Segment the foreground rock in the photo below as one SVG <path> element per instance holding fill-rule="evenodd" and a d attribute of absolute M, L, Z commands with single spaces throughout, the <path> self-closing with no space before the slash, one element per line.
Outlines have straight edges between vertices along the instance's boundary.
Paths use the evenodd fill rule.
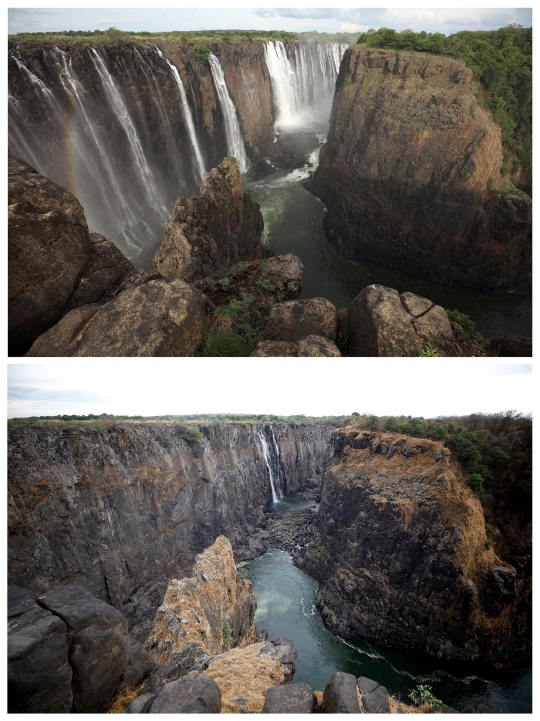
<path fill-rule="evenodd" d="M 490 113 L 476 98 L 472 71 L 460 60 L 387 49 L 364 49 L 356 45 L 345 52 L 337 82 L 328 141 L 321 149 L 320 164 L 308 186 L 329 206 L 325 224 L 330 242 L 347 258 L 365 260 L 407 272 L 440 284 L 485 289 L 511 287 L 531 276 L 531 199 L 513 187 L 501 174 L 503 155 L 500 130 Z"/>
<path fill-rule="evenodd" d="M 9 355 L 24 355 L 35 339 L 57 322 L 66 311 L 81 305 L 99 301 L 110 286 L 118 281 L 132 270 L 133 266 L 113 244 L 98 234 L 89 235 L 84 212 L 78 200 L 70 192 L 37 173 L 31 166 L 15 158 L 9 158 L 8 237 L 9 295 Z"/>
<path fill-rule="evenodd" d="M 59 323 L 37 339 L 26 355 L 36 357 L 59 356 L 84 356 L 88 357 L 111 356 L 193 356 L 202 340 L 209 325 L 209 314 L 212 308 L 211 304 L 205 296 L 180 279 L 172 281 L 155 280 L 121 293 L 112 301 L 104 305 L 95 304 L 83 306 L 68 313 Z"/>
<path fill-rule="evenodd" d="M 154 627 L 144 645 L 159 665 L 172 663 L 181 668 L 189 668 L 204 655 L 219 653 L 240 644 L 244 645 L 253 641 L 255 636 L 254 616 L 256 608 L 256 600 L 250 582 L 244 579 L 236 569 L 231 544 L 225 537 L 219 537 L 214 544 L 197 557 L 191 577 L 171 581 L 163 602 L 157 612 Z"/>
<path fill-rule="evenodd" d="M 101 713 L 109 708 L 114 692 L 128 664 L 130 643 L 127 631 L 127 622 L 119 611 L 92 596 L 84 587 L 68 585 L 51 589 L 37 598 L 39 605 L 22 589 L 13 586 L 9 588 L 8 629 L 8 703 L 10 712 L 53 713 Z"/>
<path fill-rule="evenodd" d="M 361 712 L 356 686 L 356 680 L 354 676 L 350 674 L 342 672 L 337 672 L 331 678 L 326 685 L 323 697 L 324 709 L 324 713 L 357 714 Z"/>
<path fill-rule="evenodd" d="M 334 305 L 324 298 L 313 298 L 309 299 L 285 302 L 273 304 L 263 338 L 267 341 L 300 341 L 309 336 L 321 336 L 335 343 L 337 336 L 338 322 L 337 311 Z"/>
<path fill-rule="evenodd" d="M 266 695 L 264 704 L 261 713 L 312 713 L 316 705 L 316 698 L 312 689 L 305 682 L 287 686 L 279 686 L 269 689 Z"/>
<path fill-rule="evenodd" d="M 199 197 L 179 198 L 176 202 L 171 218 L 165 227 L 163 241 L 153 259 L 154 266 L 165 277 L 191 281 L 208 275 L 218 268 L 228 266 L 240 260 L 261 260 L 264 255 L 260 239 L 264 225 L 258 205 L 245 194 L 237 163 L 226 158 L 219 166 L 204 174 Z"/>
<path fill-rule="evenodd" d="M 262 340 L 251 354 L 251 357 L 340 357 L 341 353 L 335 343 L 320 335 L 309 335 L 299 341 L 278 341 Z"/>
<path fill-rule="evenodd" d="M 221 693 L 219 687 L 215 681 L 205 674 L 199 674 L 194 676 L 187 676 L 166 685 L 153 701 L 149 709 L 149 713 L 166 713 L 170 714 L 187 713 L 221 713 Z"/>
<path fill-rule="evenodd" d="M 378 285 L 371 285 L 364 289 L 354 300 L 349 310 L 348 317 L 349 347 L 351 353 L 357 356 L 388 356 L 399 357 L 408 356 L 415 357 L 424 351 L 435 351 L 438 356 L 466 356 L 473 355 L 484 356 L 491 355 L 481 345 L 470 340 L 458 325 L 454 330 L 444 309 L 429 300 L 408 292 L 400 294 L 395 290 Z"/>
<path fill-rule="evenodd" d="M 352 425 L 334 432 L 335 458 L 324 473 L 320 505 L 316 520 L 317 530 L 298 565 L 321 583 L 316 603 L 326 624 L 342 638 L 362 638 L 412 653 L 457 660 L 473 659 L 499 653 L 516 636 L 517 611 L 516 570 L 500 561 L 486 542 L 485 521 L 480 501 L 465 483 L 462 469 L 442 443 L 429 440 L 416 440 L 397 434 L 359 431 Z"/>

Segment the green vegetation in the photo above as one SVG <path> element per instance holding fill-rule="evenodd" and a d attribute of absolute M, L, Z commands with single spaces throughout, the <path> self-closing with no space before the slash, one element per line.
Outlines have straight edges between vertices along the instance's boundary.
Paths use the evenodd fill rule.
<path fill-rule="evenodd" d="M 448 56 L 463 60 L 474 73 L 481 85 L 479 101 L 489 108 L 502 131 L 505 154 L 503 172 L 508 172 L 510 167 L 519 163 L 530 177 L 532 164 L 532 28 L 525 28 L 514 24 L 495 31 L 462 31 L 449 36 L 438 33 L 415 32 L 408 30 L 400 32 L 387 28 L 382 28 L 375 32 L 363 33 L 359 36 L 357 42 L 373 48 L 388 48 Z"/>
<path fill-rule="evenodd" d="M 195 45 L 192 53 L 195 58 L 199 63 L 203 64 L 207 61 L 211 51 L 204 43 L 200 43 Z"/>
<path fill-rule="evenodd" d="M 450 321 L 458 323 L 469 337 L 472 340 L 487 346 L 489 343 L 483 336 L 476 331 L 475 326 L 475 322 L 467 315 L 455 309 L 451 310 L 446 310 L 446 313 Z"/>
<path fill-rule="evenodd" d="M 418 354 L 419 357 L 439 357 L 439 350 L 434 346 L 429 343 L 425 343 L 421 349 Z"/>
<path fill-rule="evenodd" d="M 475 492 L 480 492 L 483 488 L 484 480 L 481 474 L 477 473 L 473 473 L 469 478 L 467 482 L 470 488 Z"/>
<path fill-rule="evenodd" d="M 259 343 L 261 336 L 247 324 L 241 324 L 234 327 L 229 332 L 221 332 L 212 328 L 207 332 L 199 349 L 199 356 L 206 357 L 245 357 L 250 355 Z"/>
<path fill-rule="evenodd" d="M 229 155 L 230 156 L 226 156 L 225 160 L 227 160 L 232 163 L 237 165 L 238 164 L 237 160 L 235 156 Z"/>
<path fill-rule="evenodd" d="M 227 641 L 231 639 L 232 635 L 232 630 L 230 625 L 228 621 L 224 618 L 222 622 L 222 629 L 224 640 Z"/>
<path fill-rule="evenodd" d="M 188 442 L 191 447 L 197 446 L 203 437 L 203 435 L 198 428 L 190 429 L 184 436 L 184 440 Z"/>
<path fill-rule="evenodd" d="M 434 696 L 431 691 L 432 687 L 428 685 L 418 685 L 409 693 L 409 697 L 417 707 L 425 704 L 429 704 L 433 706 L 444 706 L 443 702 Z"/>

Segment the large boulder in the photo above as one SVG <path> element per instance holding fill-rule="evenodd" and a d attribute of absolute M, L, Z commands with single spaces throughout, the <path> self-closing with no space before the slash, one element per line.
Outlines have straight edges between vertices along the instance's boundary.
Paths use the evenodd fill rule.
<path fill-rule="evenodd" d="M 133 266 L 115 245 L 98 233 L 89 234 L 82 206 L 70 192 L 37 173 L 35 169 L 18 159 L 9 158 L 9 195 L 8 206 L 9 228 L 9 355 L 24 355 L 37 337 L 50 328 L 67 312 L 82 305 L 101 301 L 110 287 L 118 284 L 133 271 Z"/>
<path fill-rule="evenodd" d="M 356 680 L 353 675 L 343 672 L 336 672 L 330 679 L 326 685 L 323 696 L 323 703 L 324 713 L 361 713 L 361 710 L 356 687 Z"/>
<path fill-rule="evenodd" d="M 532 338 L 530 337 L 505 335 L 507 336 L 495 336 L 490 339 L 490 344 L 493 351 L 500 357 L 532 357 Z"/>
<path fill-rule="evenodd" d="M 208 275 L 217 268 L 230 265 L 239 260 L 261 260 L 264 254 L 260 239 L 264 225 L 259 207 L 244 191 L 238 166 L 233 160 L 225 159 L 219 166 L 204 174 L 199 197 L 181 198 L 177 200 L 171 217 L 164 230 L 163 241 L 153 259 L 154 266 L 164 276 L 170 278 L 180 278 L 191 281 Z"/>
<path fill-rule="evenodd" d="M 272 307 L 267 325 L 262 339 L 270 341 L 300 341 L 308 336 L 321 336 L 333 342 L 336 340 L 338 325 L 337 310 L 331 302 L 324 298 L 313 298 L 309 299 L 289 301 L 280 303 L 275 303 Z"/>
<path fill-rule="evenodd" d="M 63 620 L 68 627 L 70 636 L 69 661 L 73 669 L 72 691 L 73 695 L 72 713 L 102 713 L 108 709 L 121 677 L 128 663 L 130 643 L 127 627 L 127 622 L 120 612 L 105 602 L 93 597 L 87 589 L 73 584 L 50 589 L 38 597 L 40 605 Z"/>
<path fill-rule="evenodd" d="M 266 695 L 265 702 L 261 713 L 313 713 L 316 705 L 316 698 L 312 689 L 306 683 L 300 683 L 292 685 L 274 687 L 269 689 Z"/>
<path fill-rule="evenodd" d="M 29 165 L 15 158 L 10 158 L 8 182 L 8 249 L 9 355 L 24 355 L 35 339 L 59 320 L 79 278 L 90 257 L 90 239 L 83 209 L 78 200 L 68 191 L 40 175 Z"/>
<path fill-rule="evenodd" d="M 396 290 L 379 285 L 372 285 L 365 288 L 353 301 L 348 313 L 349 350 L 356 356 L 403 357 L 414 357 L 424 352 L 434 352 L 439 356 L 456 356 L 489 355 L 478 343 L 472 342 L 460 328 L 463 337 L 457 337 L 444 309 L 429 300 L 409 292 L 399 294 Z"/>
<path fill-rule="evenodd" d="M 9 585 L 8 590 L 8 713 L 70 713 L 73 701 L 72 685 L 73 671 L 69 661 L 69 633 L 67 625 L 60 617 L 40 607 L 25 590 L 17 586 Z"/>
<path fill-rule="evenodd" d="M 260 342 L 251 354 L 251 357 L 341 357 L 341 353 L 335 343 L 322 336 L 316 335 L 309 335 L 299 341 L 276 341 L 264 340 Z"/>
<path fill-rule="evenodd" d="M 81 275 L 77 280 L 72 293 L 64 310 L 64 314 L 77 307 L 84 305 L 101 301 L 105 293 L 112 287 L 120 283 L 134 272 L 133 265 L 114 244 L 99 233 L 91 233 L 89 237 L 90 243 L 90 257 Z"/>
<path fill-rule="evenodd" d="M 211 678 L 203 673 L 196 675 L 189 675 L 165 685 L 153 701 L 150 707 L 149 713 L 166 713 L 170 714 L 189 713 L 221 713 L 221 694 L 218 684 Z"/>
<path fill-rule="evenodd" d="M 27 354 L 34 357 L 55 356 L 84 356 L 88 357 L 105 356 L 193 356 L 202 340 L 209 325 L 209 314 L 212 308 L 211 302 L 201 293 L 180 279 L 169 281 L 161 279 L 152 281 L 120 293 L 115 299 L 104 305 L 95 304 L 83 306 L 68 313 L 59 323 L 37 339 Z"/>

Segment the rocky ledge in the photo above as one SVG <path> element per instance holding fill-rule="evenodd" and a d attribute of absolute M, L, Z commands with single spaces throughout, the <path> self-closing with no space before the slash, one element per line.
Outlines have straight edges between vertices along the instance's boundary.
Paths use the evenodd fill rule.
<path fill-rule="evenodd" d="M 42 176 L 24 162 L 11 158 L 9 193 L 9 354 L 37 357 L 64 356 L 156 356 L 232 355 L 308 357 L 373 356 L 453 356 L 522 355 L 531 352 L 531 340 L 511 337 L 493 339 L 491 346 L 473 341 L 457 323 L 451 322 L 443 308 L 422 297 L 377 285 L 366 287 L 354 300 L 349 309 L 338 309 L 325 298 L 299 299 L 304 269 L 300 259 L 290 254 L 267 258 L 260 239 L 264 223 L 258 206 L 244 192 L 238 167 L 230 158 L 204 175 L 199 197 L 179 198 L 164 232 L 163 241 L 154 258 L 155 271 L 137 271 L 112 243 L 99 234 L 89 234 L 82 208 L 72 194 Z"/>

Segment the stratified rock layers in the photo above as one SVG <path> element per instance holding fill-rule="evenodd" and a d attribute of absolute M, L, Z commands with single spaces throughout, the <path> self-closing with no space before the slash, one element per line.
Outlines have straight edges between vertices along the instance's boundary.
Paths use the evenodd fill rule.
<path fill-rule="evenodd" d="M 367 260 L 398 269 L 441 284 L 488 289 L 510 286 L 531 276 L 531 198 L 513 189 L 501 175 L 503 160 L 500 130 L 489 113 L 476 99 L 472 72 L 461 61 L 424 54 L 355 47 L 346 51 L 338 77 L 327 145 L 322 147 L 319 166 L 309 186 L 330 208 L 324 222 L 331 242 L 345 257 Z"/>
<path fill-rule="evenodd" d="M 147 424 L 130 423 L 93 430 L 82 427 L 11 428 L 10 433 L 9 530 L 9 581 L 38 592 L 60 582 L 83 584 L 97 597 L 107 601 L 124 613 L 135 633 L 142 623 L 150 623 L 171 578 L 182 578 L 190 571 L 195 555 L 213 543 L 220 534 L 228 536 L 235 550 L 242 549 L 249 555 L 249 539 L 272 495 L 269 477 L 259 435 L 263 432 L 277 479 L 277 460 L 271 432 L 279 445 L 285 492 L 296 490 L 321 474 L 329 449 L 331 426 L 246 425 L 241 424 L 201 427 L 204 437 L 194 449 L 183 439 L 188 427 L 165 423 Z"/>
<path fill-rule="evenodd" d="M 318 532 L 310 543 L 300 567 L 320 582 L 317 605 L 326 624 L 341 637 L 362 638 L 417 654 L 455 659 L 472 659 L 488 655 L 511 641 L 519 623 L 516 605 L 515 569 L 500 562 L 486 542 L 484 517 L 479 500 L 465 484 L 460 468 L 442 443 L 394 434 L 359 431 L 352 426 L 337 431 L 334 437 L 336 456 L 324 474 L 321 502 L 316 521 Z"/>

